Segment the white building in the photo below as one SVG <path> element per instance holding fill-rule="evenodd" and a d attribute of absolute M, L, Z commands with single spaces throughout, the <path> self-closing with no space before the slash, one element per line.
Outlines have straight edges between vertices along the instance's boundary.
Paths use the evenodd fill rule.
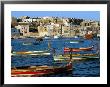
<path fill-rule="evenodd" d="M 22 22 L 34 22 L 38 20 L 35 18 L 30 18 L 28 19 L 22 19 Z"/>
<path fill-rule="evenodd" d="M 62 19 L 65 26 L 69 26 L 71 25 L 67 22 L 70 20 L 66 19 Z"/>
<path fill-rule="evenodd" d="M 18 29 L 20 29 L 20 34 L 22 34 L 24 36 L 29 36 L 29 24 L 27 23 L 19 23 L 18 26 L 15 27 Z"/>
<path fill-rule="evenodd" d="M 52 36 L 53 31 L 54 27 L 54 25 L 48 25 L 46 26 L 47 28 L 48 36 Z"/>

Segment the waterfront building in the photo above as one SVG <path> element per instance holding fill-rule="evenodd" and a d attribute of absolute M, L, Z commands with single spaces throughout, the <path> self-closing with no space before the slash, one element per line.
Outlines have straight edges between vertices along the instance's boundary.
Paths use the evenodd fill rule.
<path fill-rule="evenodd" d="M 48 36 L 48 32 L 46 27 L 44 26 L 38 26 L 38 32 L 40 37 Z"/>
<path fill-rule="evenodd" d="M 22 19 L 22 22 L 31 22 L 29 23 L 33 22 L 37 22 L 37 18 L 31 18 L 27 19 Z"/>
<path fill-rule="evenodd" d="M 82 23 L 81 21 L 80 27 L 81 25 L 80 30 L 80 36 L 83 36 L 88 33 L 92 32 L 93 35 L 96 35 L 100 33 L 100 31 L 99 22 L 95 21 L 83 21 Z"/>
<path fill-rule="evenodd" d="M 53 25 L 48 25 L 46 26 L 48 34 L 48 36 L 53 36 L 54 25 L 52 24 Z"/>
<path fill-rule="evenodd" d="M 29 36 L 29 24 L 28 23 L 20 22 L 19 23 L 17 27 L 19 30 L 20 28 L 20 34 L 24 36 Z"/>
<path fill-rule="evenodd" d="M 70 37 L 70 27 L 68 26 L 62 26 L 62 36 L 65 37 Z"/>
<path fill-rule="evenodd" d="M 70 26 L 69 21 L 69 19 L 67 18 L 63 18 L 62 20 L 64 25 L 66 26 Z"/>

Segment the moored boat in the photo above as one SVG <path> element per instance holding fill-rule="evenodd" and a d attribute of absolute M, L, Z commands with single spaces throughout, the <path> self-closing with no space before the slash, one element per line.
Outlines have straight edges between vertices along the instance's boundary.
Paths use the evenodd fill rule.
<path fill-rule="evenodd" d="M 91 47 L 86 47 L 82 48 L 84 47 L 78 48 L 72 48 L 72 52 L 77 52 L 84 51 L 88 51 L 92 50 L 93 46 Z M 64 52 L 70 52 L 70 48 L 66 48 L 68 47 L 64 48 Z"/>
<path fill-rule="evenodd" d="M 93 59 L 99 58 L 98 54 L 72 54 L 72 60 L 77 60 L 90 59 L 90 58 Z M 68 61 L 70 57 L 70 54 L 62 54 L 64 55 L 59 55 L 53 56 L 55 62 L 56 61 Z"/>
<path fill-rule="evenodd" d="M 12 54 L 13 55 L 51 55 L 51 53 L 47 50 L 43 51 L 16 51 L 18 52 L 13 51 Z"/>
<path fill-rule="evenodd" d="M 32 45 L 32 43 L 24 43 L 21 45 Z"/>
<path fill-rule="evenodd" d="M 94 47 L 92 46 L 93 47 L 81 48 L 78 49 L 82 50 L 87 51 L 92 49 Z"/>
<path fill-rule="evenodd" d="M 36 66 L 22 67 L 17 67 L 11 68 L 11 76 L 14 77 L 29 77 L 27 76 L 31 77 L 36 76 L 37 77 L 38 76 L 39 77 L 40 76 L 52 74 L 62 73 L 63 72 L 67 72 L 72 70 L 72 64 L 70 61 L 67 65 L 63 66 Z"/>

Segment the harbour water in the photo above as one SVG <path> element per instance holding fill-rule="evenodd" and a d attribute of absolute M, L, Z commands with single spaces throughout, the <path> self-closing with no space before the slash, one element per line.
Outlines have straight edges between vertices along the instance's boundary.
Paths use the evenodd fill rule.
<path fill-rule="evenodd" d="M 73 48 L 86 47 L 94 46 L 94 47 L 91 51 L 77 52 L 73 52 L 73 54 L 79 53 L 82 54 L 86 54 L 84 53 L 89 54 L 96 53 L 100 46 L 99 47 L 100 40 L 97 38 L 89 40 L 87 40 L 79 38 L 66 38 L 50 39 L 45 39 L 37 44 L 33 44 L 33 43 L 37 43 L 36 39 L 34 38 L 25 38 L 23 39 L 12 39 L 12 40 L 11 44 L 13 48 L 11 49 L 14 51 L 35 51 L 48 50 L 48 43 L 50 43 L 50 47 L 55 49 L 56 53 L 56 55 L 63 54 L 64 54 L 64 47 L 69 47 Z M 73 68 L 71 72 L 67 73 L 63 73 L 52 75 L 47 76 L 50 77 L 99 77 L 100 75 L 100 58 L 89 58 L 86 60 L 77 60 L 72 62 L 73 66 Z M 68 63 L 66 62 L 68 61 L 54 61 L 53 56 L 52 50 L 51 52 L 50 50 L 51 55 L 39 55 L 41 56 L 35 55 L 29 55 L 13 56 L 11 58 L 11 67 L 15 67 L 30 66 L 48 65 L 49 66 L 62 66 Z M 77 40 L 82 40 L 82 42 L 76 43 L 77 42 L 73 43 L 69 43 Z"/>

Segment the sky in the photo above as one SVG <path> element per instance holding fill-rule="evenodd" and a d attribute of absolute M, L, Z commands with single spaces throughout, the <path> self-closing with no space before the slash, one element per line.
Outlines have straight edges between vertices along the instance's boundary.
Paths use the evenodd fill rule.
<path fill-rule="evenodd" d="M 13 16 L 17 18 L 21 17 L 22 16 L 28 16 L 32 18 L 33 17 L 43 17 L 47 16 L 56 17 L 61 17 L 74 18 L 78 18 L 88 20 L 94 20 L 99 21 L 100 19 L 100 12 L 98 11 L 12 11 L 11 14 L 11 16 Z"/>

